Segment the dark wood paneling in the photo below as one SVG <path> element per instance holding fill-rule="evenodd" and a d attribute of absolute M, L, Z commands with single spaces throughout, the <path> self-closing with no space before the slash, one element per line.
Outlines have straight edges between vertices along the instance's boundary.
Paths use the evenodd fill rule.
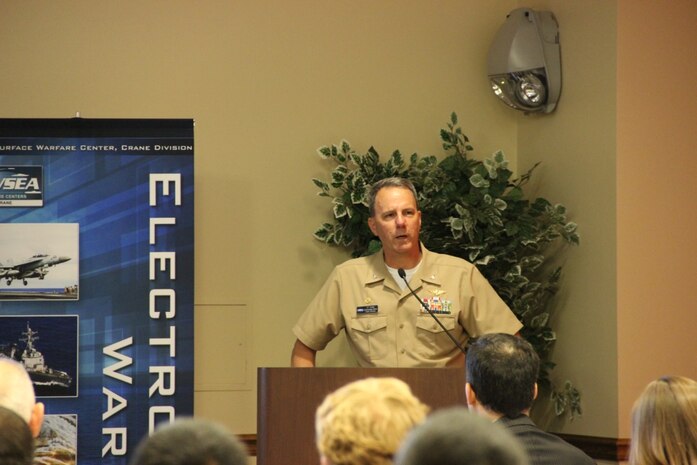
<path fill-rule="evenodd" d="M 596 460 L 619 461 L 627 461 L 628 457 L 630 440 L 625 438 L 609 438 L 589 436 L 564 434 L 556 434 L 561 438 L 574 445 Z"/>
<path fill-rule="evenodd" d="M 255 457 L 257 454 L 257 434 L 238 434 L 237 436 L 243 443 L 246 447 L 249 455 Z"/>

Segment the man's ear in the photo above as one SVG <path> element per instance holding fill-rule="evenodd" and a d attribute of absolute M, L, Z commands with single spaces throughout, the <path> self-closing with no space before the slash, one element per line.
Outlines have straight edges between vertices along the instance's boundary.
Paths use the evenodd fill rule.
<path fill-rule="evenodd" d="M 533 398 L 534 401 L 537 398 L 538 394 L 538 385 L 536 382 L 534 385 Z"/>
<path fill-rule="evenodd" d="M 373 217 L 372 216 L 368 218 L 368 225 L 370 229 L 374 236 L 378 236 L 376 229 L 375 221 Z"/>
<path fill-rule="evenodd" d="M 38 402 L 34 406 L 32 410 L 29 422 L 29 426 L 32 433 L 33 437 L 38 437 L 40 432 L 44 417 L 45 408 L 43 403 Z"/>
<path fill-rule="evenodd" d="M 468 407 L 474 407 L 477 403 L 476 393 L 475 393 L 470 384 L 471 383 L 466 383 L 465 387 L 466 399 Z"/>

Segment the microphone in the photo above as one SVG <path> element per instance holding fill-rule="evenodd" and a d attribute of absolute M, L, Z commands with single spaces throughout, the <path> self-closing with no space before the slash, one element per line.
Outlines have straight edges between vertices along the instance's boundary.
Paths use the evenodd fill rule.
<path fill-rule="evenodd" d="M 398 273 L 399 277 L 403 279 L 407 287 L 411 293 L 432 318 L 435 320 L 445 333 L 459 350 L 466 355 L 466 349 L 461 346 L 461 345 L 454 337 L 445 327 L 442 323 L 435 315 L 431 310 L 418 296 L 410 286 L 406 278 L 406 273 L 403 268 L 399 268 Z"/>

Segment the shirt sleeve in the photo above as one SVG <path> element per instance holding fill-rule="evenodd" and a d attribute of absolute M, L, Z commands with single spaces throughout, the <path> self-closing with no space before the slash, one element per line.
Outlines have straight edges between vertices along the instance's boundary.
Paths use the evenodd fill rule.
<path fill-rule="evenodd" d="M 468 310 L 461 315 L 461 323 L 469 335 L 473 337 L 491 333 L 503 333 L 514 334 L 520 331 L 523 326 L 515 315 L 497 293 L 488 281 L 477 268 L 473 266 L 469 281 L 471 288 L 471 294 L 469 298 Z"/>
<path fill-rule="evenodd" d="M 338 272 L 336 267 L 330 275 L 320 290 L 302 314 L 293 328 L 294 335 L 305 345 L 316 351 L 323 350 L 329 342 L 341 332 L 345 325 L 340 306 L 341 286 Z"/>

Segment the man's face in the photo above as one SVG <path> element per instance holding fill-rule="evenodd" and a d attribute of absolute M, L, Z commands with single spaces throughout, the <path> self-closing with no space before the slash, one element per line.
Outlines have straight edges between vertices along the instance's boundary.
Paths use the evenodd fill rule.
<path fill-rule="evenodd" d="M 378 191 L 375 201 L 374 216 L 368 219 L 368 224 L 371 230 L 381 240 L 386 259 L 393 256 L 418 254 L 419 246 L 419 234 L 421 223 L 421 212 L 417 210 L 416 201 L 411 191 L 407 188 L 395 187 L 385 187 Z"/>

